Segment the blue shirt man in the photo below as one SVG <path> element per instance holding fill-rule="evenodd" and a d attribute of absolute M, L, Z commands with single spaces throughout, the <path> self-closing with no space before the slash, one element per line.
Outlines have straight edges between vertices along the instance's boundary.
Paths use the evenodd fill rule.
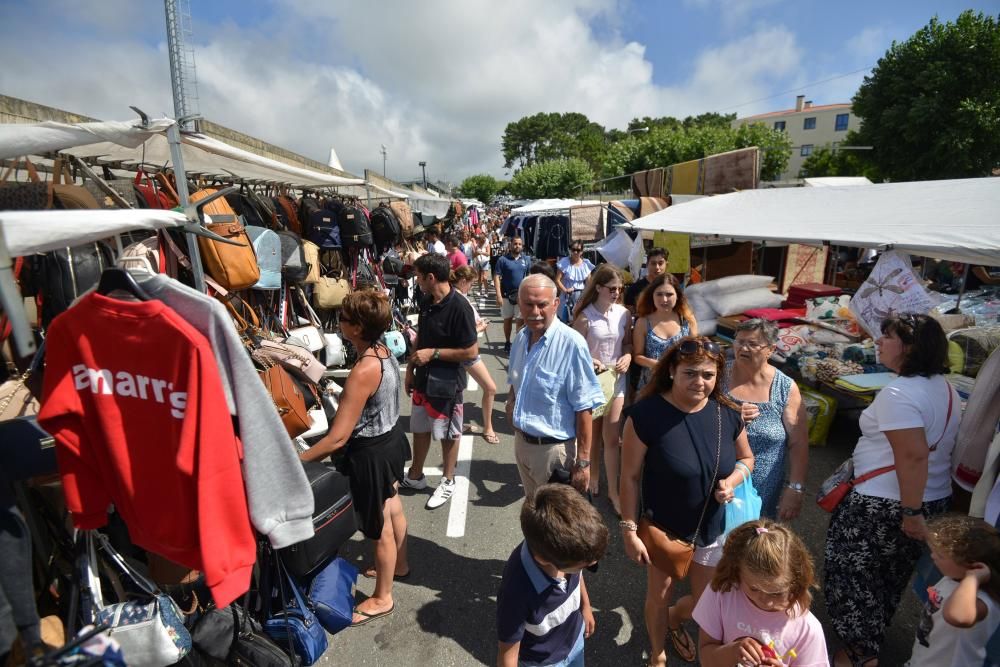
<path fill-rule="evenodd" d="M 504 350 L 509 353 L 511 336 L 514 320 L 517 315 L 517 293 L 522 280 L 528 275 L 532 262 L 529 256 L 522 254 L 524 243 L 523 239 L 515 236 L 510 243 L 510 253 L 498 259 L 493 273 L 496 301 L 497 305 L 501 310 L 505 340 Z M 518 327 L 522 320 L 518 317 Z"/>
<path fill-rule="evenodd" d="M 522 280 L 517 301 L 526 326 L 518 333 L 511 351 L 509 373 L 511 389 L 507 405 L 508 415 L 515 427 L 515 456 L 526 495 L 531 495 L 538 486 L 547 483 L 556 468 L 570 469 L 573 487 L 585 494 L 589 483 L 589 459 L 592 430 L 592 410 L 606 401 L 593 369 L 591 357 L 584 337 L 555 318 L 559 303 L 555 284 L 542 274 L 533 274 Z"/>

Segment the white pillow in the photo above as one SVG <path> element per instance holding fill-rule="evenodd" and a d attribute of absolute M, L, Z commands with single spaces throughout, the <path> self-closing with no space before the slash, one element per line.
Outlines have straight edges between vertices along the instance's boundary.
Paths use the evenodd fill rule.
<path fill-rule="evenodd" d="M 748 310 L 759 308 L 778 308 L 784 299 L 781 295 L 772 292 L 764 287 L 754 288 L 726 294 L 712 294 L 706 295 L 706 300 L 715 312 L 724 317 L 742 313 Z"/>
<path fill-rule="evenodd" d="M 723 277 L 712 282 L 716 283 L 717 287 L 719 293 L 729 293 L 767 287 L 773 282 L 773 278 L 769 276 L 748 274 Z"/>
<path fill-rule="evenodd" d="M 716 319 L 718 315 L 711 307 L 706 299 L 702 295 L 696 294 L 692 298 L 686 289 L 684 295 L 696 319 L 700 322 L 704 320 Z"/>
<path fill-rule="evenodd" d="M 698 326 L 698 336 L 711 336 L 715 334 L 717 329 L 717 319 L 707 319 L 703 320 L 698 318 L 697 322 Z"/>

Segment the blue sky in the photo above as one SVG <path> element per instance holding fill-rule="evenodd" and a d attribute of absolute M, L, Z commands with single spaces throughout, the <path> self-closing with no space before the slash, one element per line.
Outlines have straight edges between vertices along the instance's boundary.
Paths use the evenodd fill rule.
<path fill-rule="evenodd" d="M 1000 2 L 755 0 L 388 0 L 191 0 L 200 110 L 208 119 L 325 162 L 333 146 L 346 169 L 359 174 L 367 167 L 381 171 L 380 145 L 388 146 L 388 176 L 403 180 L 419 176 L 418 160 L 428 161 L 428 177 L 456 181 L 480 171 L 504 177 L 499 144 L 506 123 L 540 111 L 579 111 L 607 127 L 624 127 L 632 117 L 697 114 L 708 111 L 735 112 L 742 116 L 791 107 L 798 93 L 818 104 L 849 101 L 867 71 L 895 40 L 904 40 L 936 15 L 948 21 L 967 8 L 1000 15 Z M 132 103 L 155 115 L 172 115 L 163 8 L 160 0 L 0 0 L 0 56 L 17 66 L 0 69 L 0 92 L 103 119 L 127 119 Z"/>

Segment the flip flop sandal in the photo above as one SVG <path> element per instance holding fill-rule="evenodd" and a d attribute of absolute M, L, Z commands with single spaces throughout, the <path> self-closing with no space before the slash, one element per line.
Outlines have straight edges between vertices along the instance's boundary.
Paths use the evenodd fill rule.
<path fill-rule="evenodd" d="M 394 610 L 394 605 L 384 612 L 374 614 L 370 614 L 359 610 L 356 606 L 353 613 L 365 617 L 360 621 L 356 622 L 352 620 L 351 627 L 356 627 L 364 625 L 378 619 L 392 614 Z"/>
<path fill-rule="evenodd" d="M 491 444 L 499 444 L 500 440 L 499 436 L 495 433 L 483 433 L 482 436 L 484 440 Z"/>
<path fill-rule="evenodd" d="M 361 573 L 363 577 L 370 579 L 376 579 L 376 572 L 374 566 L 367 566 Z M 404 581 L 410 577 L 412 570 L 407 572 L 404 574 L 397 574 L 393 576 L 394 581 Z"/>
<path fill-rule="evenodd" d="M 690 635 L 684 627 L 680 626 L 677 628 L 668 628 L 668 636 L 675 651 L 680 658 L 686 662 L 693 663 L 696 657 L 696 650 L 694 646 L 693 640 Z"/>

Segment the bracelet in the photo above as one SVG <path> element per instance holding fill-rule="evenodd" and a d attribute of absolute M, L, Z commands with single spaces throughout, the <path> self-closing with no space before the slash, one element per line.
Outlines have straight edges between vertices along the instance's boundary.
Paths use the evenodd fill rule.
<path fill-rule="evenodd" d="M 922 508 L 912 508 L 901 506 L 900 510 L 903 517 L 922 517 L 924 516 Z"/>
<path fill-rule="evenodd" d="M 622 530 L 636 532 L 638 527 L 636 521 L 626 520 L 621 520 L 617 523 Z"/>

